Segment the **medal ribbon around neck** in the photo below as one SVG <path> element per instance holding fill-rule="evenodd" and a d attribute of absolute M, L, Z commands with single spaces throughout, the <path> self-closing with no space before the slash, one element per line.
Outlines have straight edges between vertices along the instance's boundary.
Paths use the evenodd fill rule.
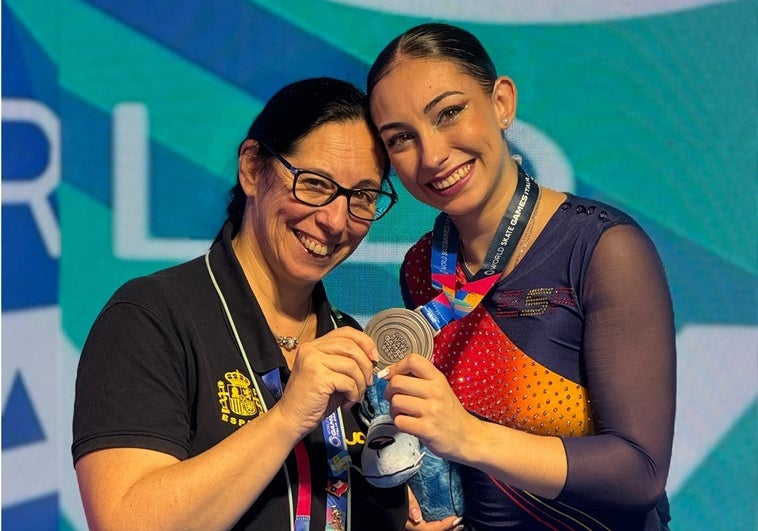
<path fill-rule="evenodd" d="M 519 178 L 515 192 L 492 240 L 481 268 L 470 281 L 456 288 L 456 275 L 457 253 L 459 237 L 458 231 L 449 216 L 444 213 L 438 215 L 434 224 L 431 261 L 432 287 L 442 291 L 439 295 L 418 309 L 425 317 L 436 332 L 453 320 L 464 317 L 476 307 L 499 278 L 513 253 L 533 212 L 539 192 L 539 186 L 518 166 Z"/>

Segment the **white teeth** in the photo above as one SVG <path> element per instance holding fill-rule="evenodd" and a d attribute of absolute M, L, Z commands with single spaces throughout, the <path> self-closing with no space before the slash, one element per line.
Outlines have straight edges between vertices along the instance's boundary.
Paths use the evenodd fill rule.
<path fill-rule="evenodd" d="M 456 183 L 465 175 L 471 170 L 472 164 L 468 163 L 463 166 L 447 178 L 441 181 L 434 181 L 430 183 L 432 187 L 438 190 L 443 190 L 448 188 L 452 186 Z"/>
<path fill-rule="evenodd" d="M 312 253 L 320 256 L 325 256 L 329 254 L 329 249 L 327 246 L 320 243 L 307 237 L 299 232 L 298 237 L 299 241 Z"/>

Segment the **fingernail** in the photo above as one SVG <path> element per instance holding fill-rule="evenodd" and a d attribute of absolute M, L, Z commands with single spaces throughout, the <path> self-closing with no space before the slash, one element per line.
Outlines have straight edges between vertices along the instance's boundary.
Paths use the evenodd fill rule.
<path fill-rule="evenodd" d="M 376 374 L 377 377 L 381 379 L 386 379 L 390 371 L 389 367 L 386 367 L 380 371 Z"/>
<path fill-rule="evenodd" d="M 376 362 L 377 361 L 381 358 L 380 357 L 378 349 L 375 346 L 371 351 L 371 359 Z"/>
<path fill-rule="evenodd" d="M 421 512 L 419 508 L 417 507 L 413 507 L 415 508 L 410 509 L 409 514 L 410 519 L 415 523 L 418 524 L 422 519 Z"/>
<path fill-rule="evenodd" d="M 457 525 L 451 530 L 454 531 L 462 531 L 464 530 L 464 526 L 462 525 Z"/>
<path fill-rule="evenodd" d="M 454 528 L 462 524 L 463 520 L 463 518 L 464 517 L 460 516 L 452 523 L 452 525 Z"/>

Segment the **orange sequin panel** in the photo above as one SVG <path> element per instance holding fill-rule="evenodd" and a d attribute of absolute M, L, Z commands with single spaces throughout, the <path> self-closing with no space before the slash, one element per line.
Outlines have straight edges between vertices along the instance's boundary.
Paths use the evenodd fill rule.
<path fill-rule="evenodd" d="M 565 378 L 535 361 L 511 342 L 488 313 L 481 306 L 466 317 L 445 326 L 435 340 L 434 363 L 446 376 L 451 386 L 466 409 L 489 420 L 512 428 L 544 435 L 571 436 L 582 436 L 592 433 L 593 428 L 587 391 L 582 385 Z"/>

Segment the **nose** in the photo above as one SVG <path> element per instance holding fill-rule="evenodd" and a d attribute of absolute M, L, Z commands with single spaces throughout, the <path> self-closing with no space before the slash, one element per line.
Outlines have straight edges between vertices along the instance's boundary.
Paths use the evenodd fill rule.
<path fill-rule="evenodd" d="M 447 159 L 449 155 L 449 147 L 443 136 L 435 132 L 432 132 L 419 138 L 420 163 L 426 168 L 435 169 L 439 168 Z"/>
<path fill-rule="evenodd" d="M 348 198 L 344 195 L 339 195 L 332 201 L 326 205 L 318 208 L 316 214 L 316 222 L 331 234 L 339 233 L 343 231 L 347 223 L 349 215 L 348 206 Z"/>

